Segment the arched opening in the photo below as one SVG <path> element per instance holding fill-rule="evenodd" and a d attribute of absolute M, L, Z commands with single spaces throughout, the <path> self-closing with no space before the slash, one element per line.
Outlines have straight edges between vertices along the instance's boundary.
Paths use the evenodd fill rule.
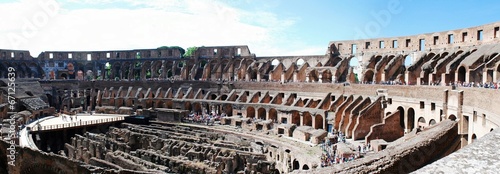
<path fill-rule="evenodd" d="M 466 71 L 465 67 L 461 66 L 458 70 L 458 81 L 461 82 L 465 82 L 466 78 Z"/>
<path fill-rule="evenodd" d="M 302 170 L 309 170 L 309 168 L 307 164 L 304 164 L 302 168 Z"/>
<path fill-rule="evenodd" d="M 305 61 L 301 58 L 297 60 L 296 63 L 297 66 L 301 66 L 304 65 Z"/>
<path fill-rule="evenodd" d="M 386 117 L 392 114 L 392 112 L 387 112 L 386 115 Z"/>
<path fill-rule="evenodd" d="M 371 70 L 367 70 L 364 75 L 363 78 L 363 82 L 365 83 L 369 83 L 373 82 L 374 72 Z"/>
<path fill-rule="evenodd" d="M 418 122 L 418 124 L 419 128 L 423 128 L 427 126 L 426 123 L 426 121 L 424 117 L 419 117 Z"/>
<path fill-rule="evenodd" d="M 355 67 L 359 66 L 359 59 L 356 57 L 354 57 L 350 59 L 349 62 L 349 66 L 351 67 Z"/>
<path fill-rule="evenodd" d="M 433 119 L 432 118 L 429 122 L 429 126 L 435 125 L 436 123 L 437 122 Z"/>
<path fill-rule="evenodd" d="M 297 111 L 292 111 L 292 119 L 291 123 L 296 125 L 299 126 L 300 126 L 300 113 Z"/>
<path fill-rule="evenodd" d="M 264 120 L 266 120 L 266 110 L 263 108 L 259 108 L 258 111 L 258 118 Z"/>
<path fill-rule="evenodd" d="M 414 129 L 415 123 L 414 125 L 415 117 L 415 112 L 413 108 L 409 108 L 408 111 L 407 122 L 406 129 L 409 129 L 407 130 L 412 131 Z"/>
<path fill-rule="evenodd" d="M 246 111 L 247 113 L 246 117 L 249 118 L 254 118 L 255 116 L 255 109 L 252 107 L 247 107 Z"/>
<path fill-rule="evenodd" d="M 412 59 L 412 57 L 408 55 L 405 57 L 404 64 L 404 65 L 406 68 L 407 69 L 413 64 Z"/>
<path fill-rule="evenodd" d="M 324 128 L 323 124 L 324 126 L 324 121 L 322 120 L 324 120 L 322 116 L 318 114 L 315 116 L 315 124 L 314 128 L 317 129 L 322 129 Z"/>
<path fill-rule="evenodd" d="M 301 168 L 300 167 L 299 162 L 295 159 L 294 158 L 293 165 L 293 170 L 297 170 Z"/>
<path fill-rule="evenodd" d="M 278 59 L 274 59 L 271 63 L 272 66 L 276 66 L 280 64 L 280 61 Z"/>
<path fill-rule="evenodd" d="M 275 123 L 277 123 L 277 113 L 276 109 L 272 108 L 269 110 L 269 119 L 271 120 Z"/>
<path fill-rule="evenodd" d="M 192 108 L 194 112 L 202 114 L 203 112 L 202 107 L 200 103 L 193 103 L 193 108 Z"/>
<path fill-rule="evenodd" d="M 472 143 L 477 140 L 477 138 L 476 134 L 473 134 L 471 138 L 472 140 L 472 142 L 470 143 Z"/>
<path fill-rule="evenodd" d="M 280 174 L 280 171 L 278 169 L 274 169 L 270 171 L 270 174 Z"/>
<path fill-rule="evenodd" d="M 458 118 L 456 116 L 452 114 L 453 115 L 451 115 L 447 118 L 451 120 L 454 121 Z"/>
<path fill-rule="evenodd" d="M 322 82 L 325 83 L 331 83 L 332 81 L 332 74 L 330 70 L 325 70 L 324 72 L 323 70 L 322 77 Z"/>
<path fill-rule="evenodd" d="M 303 121 L 303 126 L 311 126 L 312 128 L 312 117 L 310 113 L 308 112 L 304 112 L 303 115 L 303 119 L 304 123 Z"/>
<path fill-rule="evenodd" d="M 404 108 L 400 106 L 400 107 L 397 108 L 397 109 L 399 113 L 400 120 L 400 124 L 401 128 L 403 128 L 404 130 L 405 126 L 404 122 L 405 118 L 405 113 Z"/>
<path fill-rule="evenodd" d="M 192 107 L 190 102 L 185 102 L 184 105 L 184 109 L 187 110 L 192 111 Z"/>

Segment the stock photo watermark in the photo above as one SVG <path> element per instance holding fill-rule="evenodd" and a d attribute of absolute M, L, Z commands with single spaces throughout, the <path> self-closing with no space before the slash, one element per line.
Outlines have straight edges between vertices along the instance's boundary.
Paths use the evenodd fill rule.
<path fill-rule="evenodd" d="M 26 16 L 22 18 L 22 26 L 20 26 L 21 31 L 18 33 L 7 33 L 7 39 L 13 49 L 18 49 L 21 45 L 29 43 L 29 39 L 34 38 L 42 28 L 48 26 L 50 19 L 56 17 L 60 10 L 60 4 L 55 0 L 41 0 L 39 1 L 35 1 L 32 3 L 36 3 L 38 8 L 34 14 Z"/>
<path fill-rule="evenodd" d="M 16 120 L 13 114 L 12 116 L 11 114 L 8 129 L 8 135 L 3 140 L 10 144 L 8 148 L 7 149 L 7 154 L 8 164 L 12 166 L 15 166 L 16 154 L 16 141 L 14 140 L 18 139 L 16 128 Z M 11 112 L 14 112 L 16 108 L 15 94 L 16 90 L 16 72 L 15 68 L 9 66 L 8 71 L 8 78 L 7 97 L 8 107 Z"/>

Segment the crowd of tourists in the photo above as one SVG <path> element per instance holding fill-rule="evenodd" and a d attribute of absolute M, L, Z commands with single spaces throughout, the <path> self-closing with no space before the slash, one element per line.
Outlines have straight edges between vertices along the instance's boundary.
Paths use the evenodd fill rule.
<path fill-rule="evenodd" d="M 366 154 L 370 149 L 371 148 L 369 143 L 366 145 L 359 145 L 356 150 L 351 153 L 340 154 L 344 152 L 339 152 L 337 148 L 340 143 L 342 143 L 346 144 L 350 147 L 350 143 L 345 141 L 347 140 L 346 139 L 342 132 L 339 132 L 335 134 L 336 138 L 333 142 L 329 141 L 325 142 L 322 146 L 323 148 L 323 152 L 320 158 L 321 158 L 321 167 L 325 167 L 348 162 L 359 158 Z"/>

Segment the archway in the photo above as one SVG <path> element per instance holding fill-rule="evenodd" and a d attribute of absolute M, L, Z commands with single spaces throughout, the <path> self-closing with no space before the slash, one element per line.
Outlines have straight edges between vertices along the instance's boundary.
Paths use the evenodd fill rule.
<path fill-rule="evenodd" d="M 304 65 L 305 62 L 304 59 L 301 58 L 296 61 L 296 65 L 300 67 L 300 66 Z"/>
<path fill-rule="evenodd" d="M 308 112 L 304 112 L 303 115 L 303 126 L 312 126 L 312 117 L 310 113 Z"/>
<path fill-rule="evenodd" d="M 400 124 L 401 128 L 405 129 L 403 128 L 405 128 L 405 122 L 404 124 L 405 116 L 405 112 L 403 107 L 399 106 L 397 109 L 399 113 L 400 120 Z"/>
<path fill-rule="evenodd" d="M 185 102 L 184 105 L 184 109 L 187 110 L 192 111 L 192 107 L 190 102 Z"/>
<path fill-rule="evenodd" d="M 477 138 L 476 134 L 472 134 L 471 140 L 472 139 L 471 143 L 472 143 L 477 140 Z"/>
<path fill-rule="evenodd" d="M 429 122 L 429 126 L 435 125 L 436 123 L 437 122 L 433 119 L 432 118 Z"/>
<path fill-rule="evenodd" d="M 291 123 L 296 125 L 299 126 L 300 126 L 300 113 L 297 111 L 292 111 L 292 118 Z"/>
<path fill-rule="evenodd" d="M 202 114 L 203 114 L 202 105 L 199 103 L 193 103 L 193 108 L 192 108 L 194 112 L 196 112 Z"/>
<path fill-rule="evenodd" d="M 278 59 L 274 59 L 271 63 L 272 66 L 276 66 L 280 64 L 281 63 Z"/>
<path fill-rule="evenodd" d="M 418 122 L 418 124 L 419 128 L 423 128 L 427 126 L 426 123 L 426 121 L 424 117 L 419 117 Z"/>
<path fill-rule="evenodd" d="M 414 129 L 415 123 L 414 125 L 415 117 L 415 112 L 413 108 L 409 108 L 408 111 L 407 119 L 407 123 L 406 128 L 410 131 L 412 131 Z"/>
<path fill-rule="evenodd" d="M 324 72 L 323 70 L 322 77 L 322 82 L 325 83 L 331 83 L 332 81 L 332 74 L 330 70 L 325 70 Z"/>
<path fill-rule="evenodd" d="M 466 71 L 465 67 L 461 66 L 458 70 L 458 81 L 461 82 L 465 82 L 466 80 Z"/>
<path fill-rule="evenodd" d="M 304 164 L 302 168 L 302 170 L 309 170 L 309 168 L 307 164 Z"/>
<path fill-rule="evenodd" d="M 247 113 L 246 117 L 249 118 L 254 118 L 255 116 L 255 109 L 252 107 L 247 107 L 246 112 L 247 112 L 246 115 Z"/>
<path fill-rule="evenodd" d="M 322 129 L 324 128 L 323 124 L 324 125 L 323 119 L 324 120 L 322 116 L 318 114 L 315 116 L 315 123 L 314 128 L 317 129 Z"/>
<path fill-rule="evenodd" d="M 363 82 L 366 83 L 371 83 L 373 81 L 374 73 L 372 70 L 366 70 L 365 74 L 363 76 Z"/>
<path fill-rule="evenodd" d="M 412 64 L 412 57 L 408 55 L 407 55 L 404 60 L 404 65 L 406 68 L 407 70 Z"/>
<path fill-rule="evenodd" d="M 258 112 L 258 118 L 264 120 L 266 120 L 266 110 L 263 108 L 259 108 L 257 114 Z"/>
<path fill-rule="evenodd" d="M 277 123 L 277 113 L 276 109 L 272 108 L 269 110 L 269 119 L 276 123 Z"/>
<path fill-rule="evenodd" d="M 458 118 L 456 116 L 452 114 L 453 115 L 451 115 L 447 118 L 451 120 L 454 121 Z"/>
<path fill-rule="evenodd" d="M 300 167 L 299 162 L 295 159 L 294 158 L 293 165 L 293 170 L 297 170 L 301 168 Z"/>

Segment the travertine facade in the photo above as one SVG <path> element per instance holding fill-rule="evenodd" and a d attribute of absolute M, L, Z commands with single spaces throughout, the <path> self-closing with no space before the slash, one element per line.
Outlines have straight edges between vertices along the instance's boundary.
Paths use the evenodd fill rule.
<path fill-rule="evenodd" d="M 98 113 L 136 114 L 152 119 L 152 125 L 121 124 L 114 127 L 91 127 L 74 131 L 62 129 L 53 133 L 65 137 L 58 140 L 45 131 L 36 142 L 41 150 L 63 153 L 65 157 L 98 167 L 102 170 L 113 169 L 118 173 L 133 170 L 139 172 L 248 173 L 275 173 L 310 170 L 325 174 L 330 171 L 373 172 L 397 171 L 416 155 L 426 154 L 425 158 L 403 171 L 410 172 L 473 142 L 500 125 L 500 109 L 496 105 L 500 78 L 499 39 L 500 22 L 465 29 L 403 37 L 331 42 L 325 55 L 258 57 L 245 46 L 200 47 L 189 57 L 182 57 L 183 50 L 176 48 L 163 48 L 144 50 L 81 52 L 43 52 L 36 58 L 31 57 L 28 51 L 0 50 L 0 77 L 8 77 L 9 68 L 15 68 L 19 86 L 14 98 L 19 104 L 12 113 L 6 104 L 0 105 L 0 115 L 5 129 L 12 119 L 18 126 L 65 109 L 80 112 L 93 110 Z M 366 144 L 372 142 L 388 142 L 388 147 L 402 153 L 395 159 L 390 152 L 385 151 L 331 168 L 320 166 L 321 144 L 338 132 L 347 138 Z M 209 127 L 191 123 L 200 121 L 195 115 L 211 114 L 223 117 L 206 121 Z M 8 78 L 0 81 L 2 103 L 7 103 Z M 425 151 L 434 146 L 445 152 L 436 154 Z M 25 168 L 8 168 L 19 173 L 31 171 Z M 349 66 L 356 61 L 360 63 L 358 67 Z M 376 157 L 383 160 L 376 163 L 372 161 Z M 177 125 L 179 121 L 190 122 Z"/>

